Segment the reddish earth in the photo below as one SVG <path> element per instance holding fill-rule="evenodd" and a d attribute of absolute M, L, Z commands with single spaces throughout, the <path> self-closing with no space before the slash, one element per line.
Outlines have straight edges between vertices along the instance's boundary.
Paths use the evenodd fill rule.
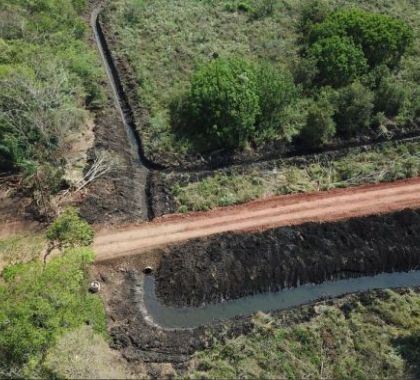
<path fill-rule="evenodd" d="M 397 211 L 409 208 L 420 208 L 420 178 L 413 179 L 375 185 L 370 185 L 346 189 L 341 189 L 322 192 L 275 197 L 252 202 L 238 206 L 219 209 L 210 212 L 181 215 L 175 215 L 158 219 L 151 223 L 140 225 L 130 225 L 116 229 L 101 229 L 97 234 L 94 245 L 98 262 L 126 256 L 131 256 L 173 243 L 224 232 L 264 229 L 275 227 L 295 225 L 307 222 L 323 222 Z"/>

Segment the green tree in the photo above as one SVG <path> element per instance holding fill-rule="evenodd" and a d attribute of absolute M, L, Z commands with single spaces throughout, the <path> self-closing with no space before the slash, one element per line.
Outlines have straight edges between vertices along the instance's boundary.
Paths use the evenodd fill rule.
<path fill-rule="evenodd" d="M 68 208 L 49 226 L 47 233 L 47 237 L 51 242 L 55 242 L 60 247 L 67 247 L 88 246 L 93 242 L 94 234 L 93 228 L 79 216 L 77 210 L 73 208 Z"/>
<path fill-rule="evenodd" d="M 398 115 L 403 108 L 408 99 L 409 95 L 409 89 L 406 83 L 397 79 L 393 76 L 388 76 L 383 78 L 375 92 L 375 112 L 382 112 L 388 117 L 394 117 Z"/>
<path fill-rule="evenodd" d="M 255 71 L 252 65 L 241 59 L 224 59 L 218 58 L 198 68 L 193 75 L 190 92 L 187 98 L 188 115 L 193 129 L 192 134 L 197 136 L 202 144 L 210 148 L 218 147 L 233 148 L 243 146 L 254 133 L 256 119 L 260 112 L 258 96 L 256 92 L 256 78 Z"/>
<path fill-rule="evenodd" d="M 323 144 L 328 143 L 335 134 L 336 130 L 335 124 L 333 118 L 334 112 L 334 108 L 326 97 L 322 97 L 317 101 L 315 101 L 309 106 L 305 124 L 300 133 L 300 138 L 305 146 L 312 148 L 316 148 L 322 146 Z"/>
<path fill-rule="evenodd" d="M 302 34 L 304 39 L 306 39 L 313 26 L 320 23 L 324 21 L 331 12 L 331 7 L 327 0 L 306 0 L 303 4 L 302 8 L 300 12 L 300 16 L 298 24 L 298 29 Z"/>
<path fill-rule="evenodd" d="M 263 134 L 269 137 L 281 137 L 289 139 L 293 131 L 290 131 L 287 124 L 282 122 L 286 108 L 297 100 L 298 92 L 293 80 L 291 73 L 284 69 L 276 67 L 269 63 L 260 64 L 257 71 L 257 93 L 259 100 L 260 113 L 257 117 L 256 124 L 257 134 Z"/>
<path fill-rule="evenodd" d="M 414 35 L 412 30 L 405 22 L 390 16 L 368 12 L 360 9 L 349 9 L 335 12 L 328 16 L 325 21 L 314 26 L 310 35 L 310 40 L 314 43 L 335 36 L 347 37 L 352 39 L 355 45 L 361 47 L 368 62 L 371 67 L 381 64 L 386 64 L 391 67 L 397 66 L 402 56 L 412 44 L 414 40 Z"/>
<path fill-rule="evenodd" d="M 354 44 L 350 38 L 346 37 L 333 36 L 319 40 L 310 47 L 308 55 L 316 61 L 319 72 L 317 80 L 319 84 L 325 85 L 328 84 L 337 87 L 345 85 L 351 82 L 363 74 L 367 72 L 367 62 L 362 50 Z"/>
<path fill-rule="evenodd" d="M 335 102 L 337 109 L 334 118 L 335 119 L 338 133 L 345 137 L 353 136 L 369 127 L 371 123 L 372 114 L 374 106 L 374 93 L 364 86 L 359 82 L 355 82 L 350 85 L 339 90 L 336 97 Z"/>
<path fill-rule="evenodd" d="M 33 372 L 38 367 L 49 347 L 53 345 L 57 337 L 66 332 L 83 325 L 88 321 L 96 332 L 105 333 L 106 326 L 104 309 L 100 297 L 88 293 L 85 285 L 86 279 L 86 268 L 93 260 L 93 252 L 86 248 L 78 248 L 67 252 L 63 255 L 52 258 L 45 267 L 39 260 L 26 264 L 21 264 L 17 270 L 9 270 L 7 278 L 3 277 L 6 281 L 0 283 L 0 358 L 0 376 L 6 373 L 6 378 L 35 377 Z"/>

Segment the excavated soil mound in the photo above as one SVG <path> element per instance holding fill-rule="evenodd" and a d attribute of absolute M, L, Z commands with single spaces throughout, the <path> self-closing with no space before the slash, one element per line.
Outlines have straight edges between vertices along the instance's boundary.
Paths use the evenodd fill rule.
<path fill-rule="evenodd" d="M 365 217 L 332 223 L 310 223 L 298 226 L 278 228 L 256 233 L 228 233 L 195 240 L 166 249 L 163 253 L 159 270 L 157 274 L 157 293 L 165 303 L 172 305 L 194 305 L 236 298 L 254 293 L 296 286 L 307 283 L 319 283 L 331 279 L 337 279 L 388 272 L 420 269 L 420 210 L 412 211 L 408 210 L 386 215 Z"/>

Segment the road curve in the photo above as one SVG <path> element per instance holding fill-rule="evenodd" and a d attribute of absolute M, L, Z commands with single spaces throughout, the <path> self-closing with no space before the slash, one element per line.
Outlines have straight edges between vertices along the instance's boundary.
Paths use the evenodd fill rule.
<path fill-rule="evenodd" d="M 274 227 L 294 225 L 310 222 L 323 222 L 397 211 L 408 208 L 420 208 L 420 177 L 407 180 L 314 193 L 272 197 L 234 207 L 221 208 L 210 212 L 195 213 L 184 215 L 175 215 L 158 219 L 153 222 L 141 225 L 132 225 L 120 227 L 116 229 L 103 229 L 98 231 L 94 244 L 97 261 L 103 261 L 137 254 L 178 242 L 225 232 L 267 229 Z"/>

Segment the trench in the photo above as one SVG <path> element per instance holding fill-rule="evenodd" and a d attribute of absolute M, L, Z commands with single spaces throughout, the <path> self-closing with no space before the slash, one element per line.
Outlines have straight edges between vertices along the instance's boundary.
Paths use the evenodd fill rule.
<path fill-rule="evenodd" d="M 327 281 L 318 285 L 308 284 L 275 292 L 268 292 L 213 304 L 209 304 L 199 307 L 185 307 L 165 306 L 156 295 L 155 279 L 153 275 L 140 276 L 136 277 L 136 299 L 141 307 L 141 311 L 149 322 L 164 329 L 182 329 L 193 328 L 239 317 L 253 314 L 260 311 L 264 312 L 279 311 L 326 299 L 338 297 L 348 294 L 383 289 L 420 287 L 420 271 L 384 273 L 373 276 L 368 276 L 332 281 Z"/>
<path fill-rule="evenodd" d="M 141 140 L 139 135 L 136 130 L 134 116 L 125 93 L 122 86 L 117 69 L 112 58 L 112 55 L 106 40 L 99 21 L 99 16 L 102 9 L 99 7 L 93 10 L 91 14 L 91 26 L 94 34 L 94 38 L 98 49 L 111 87 L 115 105 L 119 112 L 126 132 L 130 154 L 137 168 L 147 180 L 143 189 L 144 196 L 138 201 L 142 203 L 142 208 L 145 212 L 146 219 L 150 220 L 154 218 L 152 203 L 152 198 L 150 192 L 150 186 L 152 174 L 151 170 L 158 169 L 162 167 L 151 162 L 145 157 Z"/>
<path fill-rule="evenodd" d="M 110 83 L 115 101 L 115 105 L 120 113 L 127 135 L 129 148 L 132 156 L 136 163 L 143 165 L 142 152 L 141 144 L 132 126 L 133 118 L 119 78 L 115 65 L 110 57 L 111 53 L 107 44 L 98 19 L 101 9 L 97 8 L 91 13 L 91 24 L 94 34 L 95 40 L 103 62 L 104 67 Z"/>

